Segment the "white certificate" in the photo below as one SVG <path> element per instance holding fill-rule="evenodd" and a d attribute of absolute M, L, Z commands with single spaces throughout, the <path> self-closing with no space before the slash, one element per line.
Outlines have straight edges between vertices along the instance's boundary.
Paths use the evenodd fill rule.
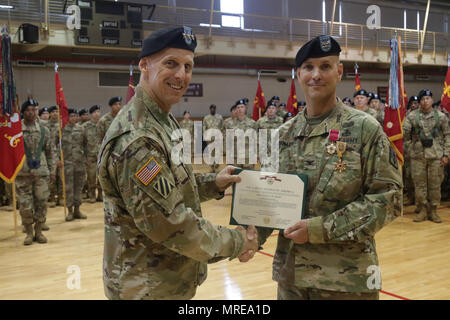
<path fill-rule="evenodd" d="M 289 174 L 265 172 L 239 169 L 235 171 L 242 179 L 240 183 L 236 183 L 233 187 L 233 194 L 230 224 L 237 225 L 253 225 L 263 227 L 267 227 L 281 230 L 293 225 L 302 219 L 305 205 L 306 205 L 307 175 L 303 174 Z"/>

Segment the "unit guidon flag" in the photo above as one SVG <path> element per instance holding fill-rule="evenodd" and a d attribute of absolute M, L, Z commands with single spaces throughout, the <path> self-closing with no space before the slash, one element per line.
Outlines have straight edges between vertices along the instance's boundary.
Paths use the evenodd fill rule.
<path fill-rule="evenodd" d="M 139 170 L 136 174 L 136 177 L 146 186 L 148 185 L 159 172 L 162 168 L 155 160 L 153 157 L 142 167 Z"/>

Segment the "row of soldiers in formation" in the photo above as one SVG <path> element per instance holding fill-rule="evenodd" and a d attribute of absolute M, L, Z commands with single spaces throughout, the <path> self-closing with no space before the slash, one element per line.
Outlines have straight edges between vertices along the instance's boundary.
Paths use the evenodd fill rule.
<path fill-rule="evenodd" d="M 418 94 L 409 98 L 406 117 L 403 128 L 404 132 L 404 160 L 403 173 L 405 200 L 405 205 L 416 205 L 415 212 L 419 214 L 414 218 L 414 222 L 420 222 L 428 219 L 437 223 L 442 222 L 436 211 L 441 199 L 450 201 L 450 165 L 447 165 L 450 152 L 450 139 L 449 122 L 450 114 L 441 105 L 440 101 L 433 102 L 431 90 L 423 89 Z M 210 105 L 210 114 L 203 118 L 203 130 L 217 129 L 223 132 L 227 129 L 276 129 L 294 116 L 285 109 L 286 104 L 280 103 L 279 97 L 275 96 L 269 100 L 264 116 L 256 122 L 246 116 L 248 102 L 246 98 L 237 101 L 231 108 L 231 117 L 224 121 L 221 115 L 217 114 L 215 105 Z M 372 116 L 383 126 L 384 122 L 384 113 L 386 102 L 378 95 L 362 89 L 357 91 L 353 95 L 354 101 L 347 97 L 343 99 L 344 104 L 364 112 Z M 193 121 L 189 119 L 190 115 L 189 111 L 185 111 L 180 126 L 190 131 L 193 137 Z M 236 164 L 245 169 L 254 169 L 254 165 L 249 164 L 247 154 L 244 165 Z M 304 108 L 306 103 L 299 101 L 298 107 L 300 113 Z M 213 164 L 211 168 L 213 172 L 217 171 L 219 164 Z M 267 140 L 269 151 L 270 141 L 270 135 Z M 248 141 L 246 141 L 246 151 L 248 148 Z"/>
<path fill-rule="evenodd" d="M 42 243 L 48 242 L 41 230 L 48 230 L 45 221 L 48 200 L 50 207 L 63 204 L 63 193 L 61 169 L 64 162 L 65 193 L 68 210 L 67 221 L 88 218 L 79 210 L 82 203 L 82 194 L 85 190 L 89 202 L 102 201 L 102 190 L 97 180 L 96 167 L 98 149 L 109 126 L 122 107 L 121 97 L 114 97 L 109 100 L 110 112 L 101 117 L 100 107 L 96 104 L 88 110 L 83 109 L 79 111 L 69 108 L 69 121 L 62 131 L 62 140 L 63 162 L 58 151 L 59 141 L 58 111 L 56 107 L 45 107 L 40 110 L 37 101 L 30 99 L 21 106 L 22 124 L 26 154 L 26 160 L 16 179 L 17 200 L 26 236 L 24 245 L 32 244 L 33 240 Z M 404 145 L 405 163 L 403 170 L 405 205 L 416 204 L 416 216 L 414 221 L 420 222 L 429 219 L 435 222 L 442 222 L 436 211 L 441 199 L 441 187 L 443 199 L 448 200 L 450 196 L 450 168 L 443 159 L 450 153 L 449 113 L 438 104 L 433 104 L 431 91 L 423 89 L 417 96 L 413 96 L 409 99 L 407 115 L 404 125 Z M 237 101 L 230 109 L 231 116 L 225 120 L 217 113 L 215 104 L 210 106 L 210 113 L 203 118 L 203 132 L 209 129 L 217 129 L 223 132 L 228 129 L 276 129 L 294 116 L 280 102 L 279 97 L 274 96 L 269 101 L 262 117 L 256 122 L 247 116 L 248 99 L 244 98 Z M 350 98 L 344 98 L 343 103 L 374 116 L 383 126 L 385 102 L 377 95 L 364 90 L 355 91 L 353 103 Z M 185 111 L 179 126 L 188 130 L 193 138 L 194 127 L 189 111 Z M 4 183 L 0 188 L 0 204 L 10 203 L 11 195 L 10 185 Z M 244 164 L 234 164 L 245 169 L 254 169 L 255 165 L 250 163 L 246 152 Z M 298 101 L 299 113 L 304 109 L 306 103 Z M 217 173 L 219 164 L 214 163 L 210 168 Z M 270 135 L 267 144 L 270 146 Z M 426 106 L 432 105 L 432 109 Z"/>
<path fill-rule="evenodd" d="M 58 111 L 56 106 L 40 108 L 37 100 L 29 99 L 22 104 L 21 108 L 23 137 L 26 157 L 22 168 L 17 175 L 15 182 L 18 206 L 23 226 L 23 232 L 27 234 L 23 245 L 31 245 L 34 241 L 45 244 L 47 240 L 41 231 L 50 230 L 46 223 L 47 206 L 54 207 L 65 203 L 68 209 L 66 221 L 88 218 L 81 210 L 83 187 L 91 204 L 102 200 L 102 190 L 97 180 L 96 167 L 98 150 L 105 134 L 111 123 L 122 107 L 122 97 L 114 97 L 109 100 L 110 112 L 101 117 L 100 106 L 94 105 L 88 110 L 82 110 L 68 109 L 68 121 L 61 132 L 61 140 L 62 152 L 58 152 L 60 144 L 59 131 Z M 0 200 L 12 210 L 11 185 L 2 182 L 0 193 Z M 63 179 L 65 183 L 65 201 L 63 191 Z M 64 171 L 64 180 L 62 175 Z"/>

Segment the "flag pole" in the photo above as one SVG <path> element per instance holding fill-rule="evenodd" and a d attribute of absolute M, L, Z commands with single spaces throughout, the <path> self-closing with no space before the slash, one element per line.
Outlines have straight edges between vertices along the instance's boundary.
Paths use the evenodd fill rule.
<path fill-rule="evenodd" d="M 261 117 L 261 109 L 258 105 L 258 115 L 259 113 L 258 119 L 262 118 Z M 260 74 L 261 74 L 259 70 L 258 73 L 258 84 L 260 80 Z"/>
<path fill-rule="evenodd" d="M 15 182 L 15 178 L 12 182 L 12 189 L 13 207 L 14 227 L 15 233 L 15 237 L 17 237 L 19 236 L 18 232 L 17 217 L 17 212 L 16 197 Z"/>
<path fill-rule="evenodd" d="M 61 171 L 61 175 L 63 191 L 63 195 L 64 213 L 64 221 L 66 217 L 67 208 L 66 201 L 66 188 L 65 184 L 64 163 L 64 159 L 62 147 L 62 126 L 61 121 L 60 106 L 57 102 L 58 119 L 59 137 L 59 143 L 61 167 L 60 169 Z M 56 62 L 55 63 L 55 73 L 59 72 L 58 71 L 58 66 Z"/>

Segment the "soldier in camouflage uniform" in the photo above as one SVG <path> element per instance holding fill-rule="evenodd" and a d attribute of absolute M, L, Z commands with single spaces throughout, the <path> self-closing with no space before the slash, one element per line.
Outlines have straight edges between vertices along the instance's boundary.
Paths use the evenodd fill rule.
<path fill-rule="evenodd" d="M 272 102 L 267 108 L 265 112 L 265 115 L 256 122 L 256 126 L 258 133 L 258 142 L 261 135 L 265 131 L 260 130 L 266 130 L 265 135 L 266 135 L 267 143 L 265 146 L 259 146 L 266 149 L 261 152 L 269 157 L 271 154 L 271 138 L 273 129 L 278 129 L 283 123 L 283 118 L 276 115 L 277 111 L 276 103 Z M 264 159 L 260 159 L 262 169 L 267 165 L 264 163 Z"/>
<path fill-rule="evenodd" d="M 280 127 L 280 172 L 294 172 L 308 175 L 306 206 L 303 219 L 296 224 L 279 233 L 278 242 L 273 265 L 273 279 L 278 282 L 278 299 L 378 299 L 381 286 L 381 276 L 371 277 L 379 269 L 374 237 L 375 233 L 401 213 L 401 168 L 386 136 L 376 120 L 365 113 L 346 106 L 336 96 L 336 86 L 343 74 L 343 66 L 339 61 L 340 45 L 329 36 L 319 36 L 304 45 L 297 54 L 296 61 L 298 79 L 307 100 L 307 108 L 290 121 Z M 259 241 L 262 245 L 271 233 L 271 229 L 258 228 Z"/>
<path fill-rule="evenodd" d="M 56 178 L 54 181 L 50 181 L 49 188 L 50 195 L 49 200 L 49 207 L 53 208 L 57 205 L 62 205 L 63 197 L 62 183 L 61 172 L 60 166 L 57 166 L 56 173 Z M 59 141 L 59 132 L 58 111 L 56 106 L 51 106 L 49 109 L 49 118 L 47 126 L 50 132 L 51 140 L 55 147 L 57 154 L 58 160 L 60 156 Z"/>
<path fill-rule="evenodd" d="M 286 114 L 288 113 L 286 109 L 286 104 L 284 103 L 280 103 L 279 106 L 278 110 L 276 114 L 276 115 L 282 119 L 283 119 Z"/>
<path fill-rule="evenodd" d="M 190 299 L 195 295 L 196 287 L 205 280 L 207 273 L 206 263 L 212 263 L 227 258 L 252 256 L 257 248 L 255 229 L 250 227 L 248 233 L 241 227 L 236 230 L 214 225 L 202 217 L 200 202 L 223 196 L 223 191 L 234 182 L 239 182 L 239 177 L 231 175 L 233 168 L 228 167 L 218 174 L 194 174 L 191 166 L 171 158 L 171 151 L 179 141 L 171 141 L 172 133 L 180 126 L 169 110 L 181 99 L 190 82 L 196 41 L 189 28 L 178 27 L 155 31 L 144 41 L 139 63 L 141 77 L 134 96 L 114 120 L 106 135 L 100 148 L 98 162 L 99 178 L 104 191 L 105 235 L 103 274 L 105 294 L 110 299 Z"/>
<path fill-rule="evenodd" d="M 230 109 L 231 116 L 228 118 L 224 120 L 224 123 L 222 131 L 223 133 L 224 138 L 225 136 L 225 131 L 226 129 L 230 129 L 233 127 L 233 123 L 235 120 L 237 116 L 237 108 L 236 110 L 237 105 L 235 103 Z"/>
<path fill-rule="evenodd" d="M 403 139 L 404 141 L 404 166 L 402 167 L 403 171 L 404 195 L 407 195 L 404 198 L 404 205 L 408 206 L 409 205 L 415 205 L 415 197 L 414 184 L 412 179 L 411 166 L 410 150 L 407 149 L 408 145 L 405 142 L 405 135 Z M 411 96 L 408 103 L 406 116 L 413 111 L 419 108 L 419 101 L 417 96 Z M 416 213 L 420 213 L 420 209 L 418 206 L 415 211 Z"/>
<path fill-rule="evenodd" d="M 212 104 L 209 108 L 210 110 L 210 114 L 205 116 L 203 120 L 203 136 L 205 136 L 205 132 L 210 129 L 216 129 L 222 131 L 223 129 L 224 121 L 222 115 L 216 113 L 216 105 Z M 217 172 L 218 169 L 220 164 L 214 163 L 210 166 L 212 173 Z M 214 150 L 211 154 L 212 158 L 216 154 Z M 214 141 L 206 141 L 208 145 Z"/>
<path fill-rule="evenodd" d="M 439 224 L 442 221 L 437 213 L 437 207 L 440 203 L 441 195 L 441 185 L 443 177 L 443 169 L 448 163 L 448 156 L 450 153 L 450 131 L 447 117 L 439 111 L 432 108 L 433 99 L 431 91 L 424 89 L 419 93 L 418 98 L 420 102 L 420 108 L 413 111 L 407 115 L 404 124 L 404 133 L 406 148 L 409 152 L 411 160 L 411 167 L 412 177 L 415 187 L 415 196 L 416 204 L 420 212 L 414 219 L 415 222 L 420 222 L 428 219 Z"/>
<path fill-rule="evenodd" d="M 121 110 L 122 106 L 121 101 L 122 101 L 122 97 L 118 96 L 116 97 L 112 97 L 109 101 L 109 105 L 111 109 L 111 111 L 100 118 L 100 119 L 97 124 L 97 131 L 98 141 L 100 145 L 107 131 L 113 120 L 119 112 Z M 100 192 L 98 193 L 96 201 L 102 202 L 103 200 L 101 189 L 101 184 L 100 186 Z"/>
<path fill-rule="evenodd" d="M 101 192 L 97 180 L 96 164 L 100 142 L 98 141 L 97 128 L 97 124 L 101 115 L 100 111 L 100 107 L 97 105 L 93 105 L 89 110 L 91 117 L 89 121 L 83 124 L 83 144 L 86 151 L 86 157 L 87 187 L 88 193 L 89 203 L 96 203 L 96 190 L 98 186 L 99 195 Z"/>
<path fill-rule="evenodd" d="M 40 120 L 43 120 L 47 122 L 48 123 L 47 121 L 49 120 L 49 109 L 48 107 L 44 107 L 39 110 L 39 116 Z"/>
<path fill-rule="evenodd" d="M 189 132 L 191 144 L 190 149 L 190 151 L 191 159 L 194 153 L 194 123 L 190 118 L 190 112 L 187 110 L 185 110 L 183 114 L 183 121 L 182 119 L 179 123 L 181 128 L 186 130 Z"/>
<path fill-rule="evenodd" d="M 89 115 L 88 110 L 83 108 L 84 109 L 80 109 L 78 112 L 79 119 L 77 123 L 82 126 L 83 126 L 84 129 L 84 124 L 88 122 L 89 120 Z M 88 168 L 88 164 L 86 161 L 86 172 L 85 183 L 82 190 L 82 199 L 87 199 L 89 198 L 88 189 L 88 183 L 87 174 Z"/>
<path fill-rule="evenodd" d="M 87 151 L 83 142 L 83 129 L 80 124 L 76 123 L 78 116 L 77 111 L 73 109 L 69 109 L 69 120 L 62 132 L 62 144 L 64 160 L 64 174 L 65 180 L 66 202 L 68 209 L 68 214 L 66 217 L 66 221 L 71 221 L 75 219 L 86 219 L 87 217 L 79 210 L 82 203 L 81 198 L 81 192 L 84 185 L 86 172 L 85 169 Z"/>
<path fill-rule="evenodd" d="M 33 104 L 27 101 L 21 106 L 21 113 L 23 114 L 22 127 L 26 159 L 21 170 L 18 174 L 15 181 L 17 196 L 22 223 L 27 234 L 23 245 L 31 245 L 35 240 L 39 243 L 46 243 L 48 239 L 42 234 L 43 226 L 46 220 L 47 202 L 49 194 L 48 187 L 49 180 L 55 180 L 56 158 L 56 152 L 55 147 L 51 139 L 50 131 L 44 126 L 39 123 L 39 119 L 36 119 Z M 34 236 L 33 233 L 33 222 L 34 224 Z"/>
<path fill-rule="evenodd" d="M 238 143 L 239 139 L 248 129 L 252 130 L 255 135 L 255 144 L 257 140 L 256 122 L 246 116 L 246 112 L 245 105 L 243 100 L 239 100 L 236 104 L 236 117 L 232 123 L 230 128 L 226 128 L 224 138 L 225 144 L 227 151 L 232 148 L 228 144 L 228 142 L 234 141 L 234 145 L 233 149 L 234 151 L 233 158 L 231 162 L 228 161 L 231 159 L 226 159 L 228 164 L 232 164 L 241 168 L 253 170 L 255 165 L 250 163 L 250 140 L 246 137 L 244 137 L 245 141 L 245 147 L 241 147 Z M 239 159 L 238 158 L 239 155 L 244 159 L 245 163 L 238 163 Z M 228 135 L 233 135 L 233 140 L 229 139 Z M 254 151 L 257 155 L 257 146 L 255 145 Z"/>
<path fill-rule="evenodd" d="M 362 89 L 354 93 L 354 101 L 355 107 L 356 109 L 367 113 L 376 119 L 377 119 L 377 112 L 369 107 L 368 103 L 369 101 L 369 94 L 366 90 Z"/>

